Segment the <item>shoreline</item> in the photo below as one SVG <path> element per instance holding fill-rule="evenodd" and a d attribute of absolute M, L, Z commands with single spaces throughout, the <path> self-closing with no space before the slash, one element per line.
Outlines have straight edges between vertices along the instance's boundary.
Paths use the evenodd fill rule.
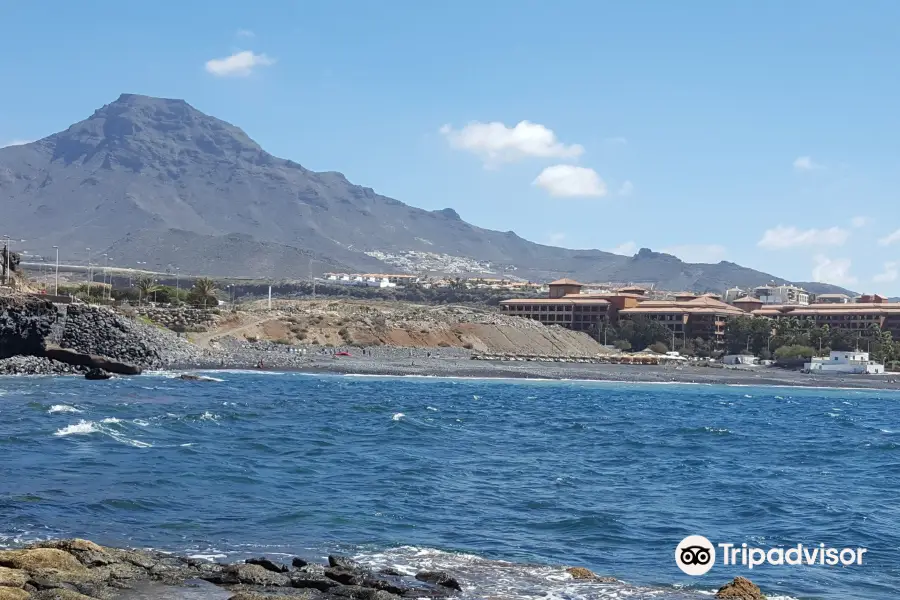
<path fill-rule="evenodd" d="M 103 546 L 84 539 L 71 538 L 47 540 L 0 549 L 0 598 L 7 600 L 104 600 L 135 597 L 144 600 L 275 600 L 291 598 L 310 600 L 376 600 L 478 598 L 492 587 L 509 585 L 509 562 L 484 560 L 474 571 L 471 564 L 423 561 L 418 564 L 398 557 L 389 562 L 329 553 L 325 564 L 293 554 L 279 554 L 271 557 L 261 556 L 226 562 L 161 550 Z M 523 569 L 538 568 L 545 577 L 550 569 L 555 576 L 536 590 L 533 582 L 513 582 L 541 595 L 552 589 L 581 598 L 593 597 L 597 592 L 649 592 L 653 595 L 675 590 L 676 586 L 638 586 L 611 576 L 598 575 L 585 567 L 520 563 Z M 743 577 L 737 577 L 718 588 L 714 598 L 742 598 L 746 600 L 765 600 L 760 588 Z M 699 587 L 692 591 L 700 597 L 710 594 Z"/>
<path fill-rule="evenodd" d="M 900 391 L 900 374 L 876 376 L 856 375 L 812 375 L 770 367 L 762 367 L 753 369 L 700 367 L 687 365 L 678 367 L 643 365 L 586 364 L 580 363 L 487 361 L 453 358 L 416 358 L 404 360 L 358 357 L 320 358 L 314 357 L 292 361 L 288 364 L 266 364 L 261 370 L 253 365 L 235 363 L 173 366 L 171 370 L 182 372 L 200 371 L 209 372 L 225 371 L 302 373 L 312 375 L 337 375 L 361 377 L 388 377 L 474 379 L 571 382 L 748 386 L 873 391 Z"/>

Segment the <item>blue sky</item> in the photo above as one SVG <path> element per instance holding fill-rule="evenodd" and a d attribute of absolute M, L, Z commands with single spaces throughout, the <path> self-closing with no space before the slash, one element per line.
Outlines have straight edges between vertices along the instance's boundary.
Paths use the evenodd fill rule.
<path fill-rule="evenodd" d="M 641 246 L 671 252 L 691 262 L 729 260 L 792 279 L 829 281 L 858 290 L 900 294 L 900 211 L 896 211 L 900 156 L 899 1 L 873 0 L 858 4 L 828 0 L 758 1 L 744 3 L 485 0 L 438 3 L 417 1 L 179 2 L 44 1 L 0 0 L 0 145 L 39 138 L 69 126 L 125 92 L 186 99 L 197 108 L 238 125 L 269 151 L 315 170 L 340 170 L 352 181 L 425 209 L 453 207 L 468 221 L 544 243 L 632 252 Z"/>

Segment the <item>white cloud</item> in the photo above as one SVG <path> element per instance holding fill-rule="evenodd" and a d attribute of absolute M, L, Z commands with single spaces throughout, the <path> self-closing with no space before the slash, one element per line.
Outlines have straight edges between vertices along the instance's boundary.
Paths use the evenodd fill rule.
<path fill-rule="evenodd" d="M 251 30 L 245 29 L 237 29 L 235 36 L 243 38 L 251 38 L 255 37 L 255 33 Z"/>
<path fill-rule="evenodd" d="M 526 121 L 522 121 L 513 127 L 509 127 L 499 122 L 484 123 L 473 122 L 458 130 L 453 129 L 448 123 L 439 130 L 447 139 L 453 148 L 468 151 L 481 157 L 488 166 L 503 162 L 512 162 L 529 157 L 552 158 L 574 158 L 583 154 L 584 148 L 579 144 L 567 145 L 560 142 L 553 131 L 542 125 Z"/>
<path fill-rule="evenodd" d="M 546 190 L 551 196 L 560 197 L 601 197 L 607 194 L 607 186 L 593 169 L 569 165 L 556 165 L 545 168 L 531 184 Z"/>
<path fill-rule="evenodd" d="M 793 163 L 794 169 L 800 171 L 809 171 L 820 170 L 824 168 L 824 166 L 815 162 L 810 156 L 798 156 Z"/>
<path fill-rule="evenodd" d="M 878 240 L 878 244 L 882 246 L 888 246 L 897 243 L 900 239 L 900 228 L 890 234 Z"/>
<path fill-rule="evenodd" d="M 629 241 L 621 244 L 607 251 L 614 254 L 626 256 L 633 256 L 638 250 L 637 244 L 633 241 Z"/>
<path fill-rule="evenodd" d="M 661 252 L 673 255 L 686 262 L 693 263 L 716 263 L 724 259 L 726 252 L 726 248 L 720 245 L 712 244 L 708 245 L 698 244 L 686 244 L 684 245 L 677 245 L 662 249 Z"/>
<path fill-rule="evenodd" d="M 857 282 L 857 277 L 850 275 L 851 259 L 831 259 L 823 255 L 818 255 L 814 258 L 815 264 L 812 273 L 813 281 L 838 285 L 851 285 Z"/>
<path fill-rule="evenodd" d="M 550 244 L 554 245 L 558 245 L 562 243 L 567 237 L 565 233 L 560 232 L 556 232 L 548 235 L 548 239 Z"/>
<path fill-rule="evenodd" d="M 5 147 L 24 145 L 33 142 L 33 140 L 14 139 L 7 142 L 0 143 L 0 148 Z"/>
<path fill-rule="evenodd" d="M 862 216 L 856 216 L 851 219 L 851 223 L 852 227 L 857 228 L 861 228 L 867 225 L 869 221 L 868 217 Z"/>
<path fill-rule="evenodd" d="M 886 283 L 896 281 L 900 275 L 900 263 L 894 261 L 884 262 L 884 271 L 878 274 L 873 277 L 873 282 L 880 283 Z"/>
<path fill-rule="evenodd" d="M 626 180 L 626 181 L 622 183 L 619 189 L 618 194 L 620 196 L 626 197 L 631 195 L 634 190 L 634 186 L 630 180 Z"/>
<path fill-rule="evenodd" d="M 268 57 L 264 54 L 256 54 L 251 51 L 241 51 L 224 58 L 208 60 L 205 66 L 207 72 L 219 77 L 226 77 L 233 76 L 240 77 L 249 76 L 256 67 L 270 66 L 276 61 Z"/>
<path fill-rule="evenodd" d="M 797 247 L 828 246 L 839 246 L 844 244 L 851 234 L 846 230 L 839 227 L 833 227 L 826 229 L 812 229 L 802 230 L 792 226 L 779 225 L 774 228 L 765 231 L 757 246 L 768 249 L 783 249 Z"/>

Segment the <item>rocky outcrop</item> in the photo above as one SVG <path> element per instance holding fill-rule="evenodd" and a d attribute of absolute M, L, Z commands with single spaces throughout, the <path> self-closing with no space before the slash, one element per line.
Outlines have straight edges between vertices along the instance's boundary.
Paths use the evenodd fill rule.
<path fill-rule="evenodd" d="M 136 307 L 134 313 L 138 315 L 175 332 L 205 332 L 218 321 L 220 311 L 216 309 L 202 309 L 185 307 L 169 308 L 147 307 Z"/>
<path fill-rule="evenodd" d="M 186 366 L 201 363 L 204 354 L 193 344 L 162 328 L 138 322 L 105 307 L 81 305 L 71 305 L 66 308 L 65 325 L 60 346 L 80 352 L 110 358 L 146 369 L 157 369 L 169 366 Z"/>
<path fill-rule="evenodd" d="M 82 373 L 94 368 L 117 374 L 130 375 L 139 374 L 142 369 L 197 365 L 207 359 L 200 349 L 169 331 L 161 328 L 136 322 L 108 308 L 75 304 L 59 306 L 39 297 L 20 295 L 0 296 L 0 374 L 35 374 L 44 375 Z"/>
<path fill-rule="evenodd" d="M 180 586 L 189 580 L 202 580 L 221 587 L 231 594 L 231 600 L 283 600 L 287 598 L 330 600 L 353 598 L 372 600 L 397 600 L 401 598 L 440 598 L 449 596 L 461 588 L 457 580 L 445 572 L 438 578 L 442 583 L 429 583 L 422 580 L 375 573 L 344 557 L 331 556 L 327 567 L 296 559 L 290 567 L 264 557 L 250 559 L 246 562 L 226 565 L 150 551 L 127 550 L 103 547 L 86 540 L 71 539 L 41 542 L 22 549 L 0 551 L 0 600 L 101 600 L 130 597 L 129 590 L 137 595 L 149 585 Z M 151 597 L 188 597 L 173 587 L 164 587 Z"/>
<path fill-rule="evenodd" d="M 765 600 L 766 597 L 762 594 L 760 588 L 744 577 L 737 577 L 719 589 L 714 598 L 722 600 Z"/>
<path fill-rule="evenodd" d="M 41 376 L 64 375 L 72 375 L 84 373 L 87 369 L 84 367 L 59 362 L 45 357 L 33 356 L 16 356 L 0 360 L 0 375 L 36 375 Z"/>
<path fill-rule="evenodd" d="M 109 373 L 113 373 L 125 375 L 137 375 L 141 373 L 141 368 L 135 365 L 109 359 L 99 356 L 77 352 L 70 349 L 59 348 L 54 346 L 48 346 L 44 352 L 46 357 L 63 363 L 87 368 L 91 370 L 101 370 Z"/>
<path fill-rule="evenodd" d="M 13 295 L 0 297 L 0 358 L 7 358 L 20 355 L 43 356 L 44 341 L 51 333 L 59 318 L 59 314 L 55 306 L 51 303 L 37 298 Z"/>
<path fill-rule="evenodd" d="M 570 567 L 565 570 L 572 578 L 576 580 L 603 583 L 611 583 L 617 581 L 614 577 L 596 575 L 595 573 L 588 569 L 583 567 Z"/>

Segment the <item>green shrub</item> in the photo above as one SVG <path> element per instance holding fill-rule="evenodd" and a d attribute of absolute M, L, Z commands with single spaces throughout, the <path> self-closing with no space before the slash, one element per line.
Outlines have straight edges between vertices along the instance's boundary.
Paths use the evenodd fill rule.
<path fill-rule="evenodd" d="M 806 346 L 792 345 L 790 346 L 782 346 L 776 349 L 775 356 L 777 360 L 786 360 L 807 359 L 812 357 L 815 352 L 813 348 Z"/>

